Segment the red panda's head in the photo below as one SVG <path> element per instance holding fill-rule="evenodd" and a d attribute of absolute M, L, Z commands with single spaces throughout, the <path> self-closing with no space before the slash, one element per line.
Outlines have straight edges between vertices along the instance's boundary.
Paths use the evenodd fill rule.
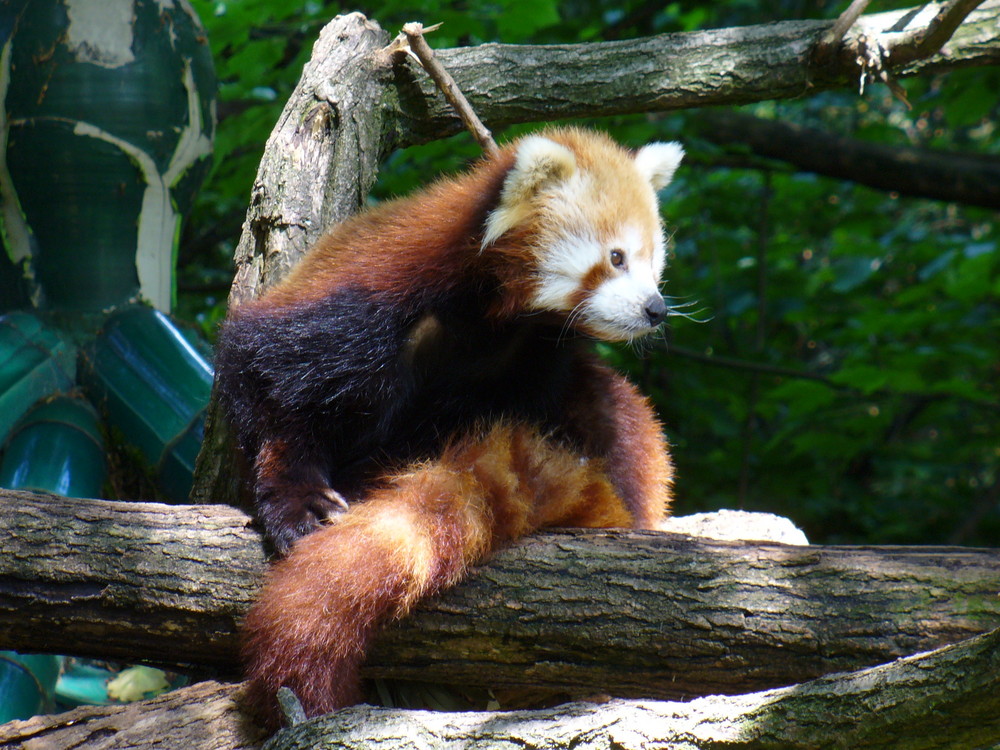
<path fill-rule="evenodd" d="M 526 137 L 514 144 L 514 163 L 504 181 L 498 206 L 488 216 L 483 243 L 485 249 L 508 235 L 516 235 L 528 269 L 524 306 L 530 311 L 561 313 L 576 328 L 604 340 L 628 340 L 652 332 L 668 312 L 658 288 L 665 264 L 665 245 L 656 192 L 669 183 L 684 154 L 678 143 L 652 143 L 632 153 L 600 133 L 573 129 L 560 129 Z"/>

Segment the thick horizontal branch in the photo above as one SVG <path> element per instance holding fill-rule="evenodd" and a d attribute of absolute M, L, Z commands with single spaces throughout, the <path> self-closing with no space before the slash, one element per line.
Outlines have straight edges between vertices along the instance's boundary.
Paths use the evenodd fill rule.
<path fill-rule="evenodd" d="M 860 71 L 852 62 L 839 60 L 820 67 L 810 63 L 812 48 L 833 23 L 828 21 L 790 21 L 743 27 L 670 34 L 626 41 L 557 45 L 523 45 L 493 44 L 436 51 L 481 118 L 493 127 L 519 122 L 661 111 L 797 97 L 832 88 L 857 85 Z M 970 14 L 941 51 L 902 67 L 894 67 L 893 46 L 909 42 L 932 22 L 941 3 L 860 17 L 855 28 L 890 52 L 887 63 L 895 76 L 974 65 L 990 65 L 1000 62 L 1000 0 L 989 0 Z M 461 130 L 461 122 L 418 66 L 412 63 L 397 68 L 399 122 L 403 129 L 403 144 L 436 139 Z"/>
<path fill-rule="evenodd" d="M 722 145 L 741 144 L 750 148 L 756 155 L 788 162 L 800 169 L 835 178 L 849 180 L 875 188 L 900 194 L 1000 209 L 1000 158 L 982 154 L 946 152 L 871 143 L 789 123 L 766 120 L 735 112 L 704 111 L 692 119 L 700 135 L 708 140 Z"/>
<path fill-rule="evenodd" d="M 794 686 L 734 697 L 713 696 L 682 703 L 616 700 L 601 704 L 576 703 L 535 711 L 447 713 L 356 706 L 284 730 L 267 743 L 266 750 L 329 747 L 364 750 L 373 747 L 437 749 L 535 747 L 613 747 L 626 750 L 654 747 L 664 750 L 702 748 L 812 750 L 817 747 L 939 749 L 965 750 L 972 747 L 989 747 L 1000 741 L 1000 632 L 995 631 L 949 647 L 861 671 L 836 674 Z M 56 716 L 41 716 L 0 726 L 0 748 L 30 747 L 34 750 L 59 750 L 99 741 L 101 747 L 125 747 L 140 750 L 168 747 L 195 747 L 210 750 L 249 750 L 259 747 L 262 733 L 239 712 L 239 688 L 205 682 L 154 699 L 122 707 L 86 707 Z"/>
<path fill-rule="evenodd" d="M 249 527 L 250 517 L 226 506 L 177 506 L 160 504 L 78 499 L 0 489 L 0 650 L 61 653 L 110 659 L 143 660 L 176 667 L 206 666 L 236 673 L 236 634 L 239 621 L 257 595 L 266 567 L 259 534 Z"/>
<path fill-rule="evenodd" d="M 424 605 L 385 633 L 368 660 L 367 675 L 459 684 L 542 688 L 572 692 L 669 697 L 739 692 L 792 683 L 830 672 L 875 664 L 1000 627 L 1000 551 L 956 548 L 801 547 L 723 542 L 667 534 L 609 531 L 543 533 L 497 556 L 463 584 Z M 177 506 L 74 499 L 0 490 L 0 650 L 50 651 L 180 666 L 197 664 L 235 673 L 238 623 L 257 592 L 265 566 L 260 539 L 243 513 L 219 506 Z"/>
<path fill-rule="evenodd" d="M 701 748 L 807 750 L 823 747 L 864 749 L 873 748 L 932 748 L 960 750 L 976 747 L 991 747 L 1000 740 L 1000 630 L 966 642 L 871 669 L 829 676 L 795 686 L 734 697 L 714 696 L 681 703 L 617 700 L 602 704 L 577 703 L 539 711 L 453 713 L 355 707 L 284 730 L 267 744 L 267 750 L 302 750 L 335 743 L 337 748 L 362 750 L 377 742 L 401 748 L 478 748 L 607 746 L 627 750 L 653 747 L 674 750 Z"/>
<path fill-rule="evenodd" d="M 999 626 L 1000 552 L 966 549 L 811 547 L 742 544 L 652 533 L 549 533 L 501 554 L 472 579 L 387 632 L 368 660 L 369 675 L 514 687 L 545 687 L 580 694 L 607 692 L 615 695 L 672 697 L 739 692 L 793 683 L 834 671 L 874 665 Z"/>
<path fill-rule="evenodd" d="M 84 750 L 88 748 L 142 750 L 258 750 L 266 736 L 265 732 L 249 720 L 239 704 L 240 687 L 207 681 L 164 694 L 156 698 L 123 705 L 85 706 L 59 714 L 41 715 L 0 725 L 0 750 Z"/>

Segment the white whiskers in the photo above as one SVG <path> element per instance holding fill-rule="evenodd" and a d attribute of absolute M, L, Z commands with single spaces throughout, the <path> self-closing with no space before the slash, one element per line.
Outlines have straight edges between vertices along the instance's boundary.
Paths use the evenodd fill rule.
<path fill-rule="evenodd" d="M 679 303 L 674 301 L 674 298 L 665 297 L 665 301 L 667 305 L 667 317 L 681 317 L 696 323 L 706 323 L 712 320 L 715 316 L 710 316 L 703 319 L 696 317 L 708 309 L 704 307 L 691 311 L 688 309 L 699 304 L 698 300 L 693 300 Z"/>

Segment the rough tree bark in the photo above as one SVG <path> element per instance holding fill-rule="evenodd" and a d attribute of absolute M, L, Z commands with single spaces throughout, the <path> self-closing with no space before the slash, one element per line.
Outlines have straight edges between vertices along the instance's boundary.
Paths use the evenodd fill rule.
<path fill-rule="evenodd" d="M 961 548 L 831 547 L 724 542 L 658 533 L 566 531 L 538 535 L 497 556 L 462 585 L 429 602 L 385 633 L 368 662 L 367 675 L 489 687 L 541 687 L 577 695 L 603 693 L 666 698 L 771 688 L 831 672 L 873 665 L 1000 627 L 1000 551 Z M 242 512 L 220 506 L 182 506 L 73 499 L 3 490 L 0 499 L 0 650 L 51 651 L 236 673 L 237 626 L 257 592 L 265 567 L 260 538 Z"/>
<path fill-rule="evenodd" d="M 56 715 L 46 715 L 0 725 L 0 750 L 64 750 L 68 748 L 176 750 L 257 750 L 265 738 L 265 732 L 246 718 L 239 704 L 240 687 L 207 681 L 168 693 L 151 700 L 140 701 L 123 706 L 87 706 Z"/>
<path fill-rule="evenodd" d="M 1000 630 L 958 644 L 870 669 L 826 677 L 785 688 L 737 696 L 712 696 L 684 703 L 618 700 L 600 704 L 577 703 L 536 711 L 455 713 L 399 710 L 357 706 L 282 731 L 265 745 L 265 750 L 293 750 L 323 747 L 364 750 L 375 747 L 504 750 L 519 748 L 593 747 L 626 750 L 722 750 L 795 750 L 885 748 L 964 750 L 993 747 L 1000 738 Z M 68 747 L 128 748 L 132 750 L 197 747 L 212 750 L 250 750 L 261 746 L 261 733 L 240 712 L 238 687 L 207 682 L 122 708 L 87 707 L 56 716 L 41 716 L 0 726 L 0 750 L 63 750 Z"/>
<path fill-rule="evenodd" d="M 860 70 L 849 55 L 841 55 L 828 66 L 814 66 L 810 61 L 811 49 L 833 21 L 791 21 L 743 27 L 660 35 L 641 39 L 592 44 L 536 45 L 486 44 L 471 48 L 439 50 L 438 55 L 481 118 L 492 127 L 519 122 L 671 110 L 801 97 L 833 88 L 858 86 Z M 891 71 L 900 77 L 973 65 L 992 65 L 1000 61 L 1000 37 L 997 32 L 1000 2 L 989 0 L 973 11 L 940 52 Z M 461 123 L 421 73 L 410 65 L 397 74 L 402 138 L 399 145 L 435 139 L 461 129 Z M 892 65 L 892 51 L 921 33 L 943 3 L 929 3 L 921 7 L 862 16 L 850 36 L 863 35 L 889 52 L 888 63 Z"/>
<path fill-rule="evenodd" d="M 297 750 L 334 746 L 342 750 L 367 750 L 375 743 L 394 748 L 482 749 L 595 747 L 622 750 L 709 750 L 713 749 L 794 750 L 884 748 L 968 750 L 993 747 L 1000 737 L 1000 630 L 955 646 L 856 673 L 836 675 L 781 689 L 731 697 L 714 696 L 683 703 L 613 701 L 603 704 L 572 704 L 542 711 L 479 713 L 413 712 L 359 706 L 283 731 L 265 746 L 266 750 Z"/>

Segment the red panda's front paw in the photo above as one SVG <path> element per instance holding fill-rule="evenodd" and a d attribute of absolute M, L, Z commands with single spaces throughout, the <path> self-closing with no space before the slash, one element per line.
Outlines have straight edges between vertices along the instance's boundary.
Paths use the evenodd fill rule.
<path fill-rule="evenodd" d="M 328 487 L 306 486 L 298 486 L 293 488 L 285 487 L 279 496 L 272 498 L 271 502 L 263 501 L 259 504 L 259 516 L 264 526 L 266 534 L 278 555 L 285 556 L 297 540 L 335 518 L 349 508 L 348 503 L 341 494 Z"/>

